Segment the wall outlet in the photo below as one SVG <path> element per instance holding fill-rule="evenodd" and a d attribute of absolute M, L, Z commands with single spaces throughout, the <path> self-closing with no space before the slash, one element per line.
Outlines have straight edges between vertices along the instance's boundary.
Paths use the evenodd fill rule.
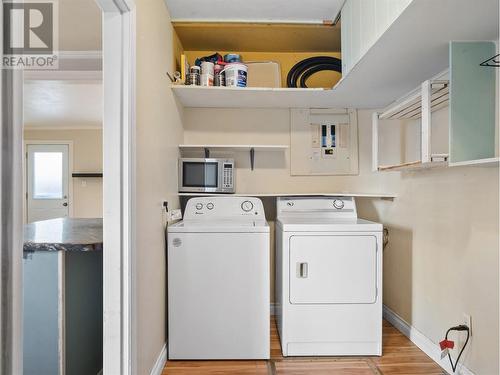
<path fill-rule="evenodd" d="M 472 335 L 472 319 L 471 315 L 467 314 L 468 313 L 463 313 L 462 322 L 461 324 L 465 325 L 469 327 L 469 333 L 471 337 Z"/>
<path fill-rule="evenodd" d="M 167 214 L 166 218 L 168 223 L 169 222 L 180 220 L 182 219 L 182 213 L 180 209 L 173 209 L 175 210 L 170 210 Z"/>
<path fill-rule="evenodd" d="M 180 209 L 175 209 L 170 212 L 170 220 L 172 221 L 177 220 L 181 220 L 182 218 L 182 213 Z"/>

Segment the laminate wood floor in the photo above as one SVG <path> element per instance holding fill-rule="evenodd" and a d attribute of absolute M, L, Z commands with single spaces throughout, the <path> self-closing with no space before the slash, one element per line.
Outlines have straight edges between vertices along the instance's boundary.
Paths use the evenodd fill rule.
<path fill-rule="evenodd" d="M 286 358 L 282 357 L 279 339 L 274 319 L 271 320 L 271 360 L 267 361 L 168 361 L 163 371 L 162 375 L 254 375 L 369 375 L 438 375 L 447 374 L 434 362 L 388 322 L 384 321 L 383 326 L 383 357 L 302 357 Z"/>

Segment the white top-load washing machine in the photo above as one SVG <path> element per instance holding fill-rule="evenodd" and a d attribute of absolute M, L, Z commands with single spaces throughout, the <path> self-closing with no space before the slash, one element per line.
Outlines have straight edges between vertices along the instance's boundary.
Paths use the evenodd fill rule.
<path fill-rule="evenodd" d="M 168 227 L 168 359 L 268 359 L 270 355 L 270 234 L 261 200 L 249 197 L 216 196 L 190 199 L 187 204 L 183 221 Z"/>
<path fill-rule="evenodd" d="M 277 200 L 276 247 L 276 315 L 283 356 L 335 356 L 358 355 L 382 355 L 382 234 L 383 228 L 381 224 L 358 219 L 354 197 L 286 197 Z"/>

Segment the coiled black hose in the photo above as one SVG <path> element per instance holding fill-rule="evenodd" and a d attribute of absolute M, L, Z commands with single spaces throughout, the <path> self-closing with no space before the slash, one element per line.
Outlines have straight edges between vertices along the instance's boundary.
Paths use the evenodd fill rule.
<path fill-rule="evenodd" d="M 335 57 L 323 56 L 317 56 L 302 60 L 293 66 L 290 70 L 287 76 L 287 86 L 293 88 L 297 88 L 297 81 L 300 81 L 300 88 L 307 88 L 306 81 L 311 75 L 317 72 L 327 70 L 339 72 L 342 73 L 342 67 L 341 60 Z"/>

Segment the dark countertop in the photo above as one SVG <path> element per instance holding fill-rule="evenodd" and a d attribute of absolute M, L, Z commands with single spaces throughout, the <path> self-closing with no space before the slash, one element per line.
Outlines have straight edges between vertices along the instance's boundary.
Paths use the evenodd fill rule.
<path fill-rule="evenodd" d="M 29 223 L 24 226 L 24 245 L 23 249 L 25 252 L 44 251 L 102 251 L 103 247 L 102 222 L 101 218 L 92 219 L 82 218 L 60 218 Z"/>

